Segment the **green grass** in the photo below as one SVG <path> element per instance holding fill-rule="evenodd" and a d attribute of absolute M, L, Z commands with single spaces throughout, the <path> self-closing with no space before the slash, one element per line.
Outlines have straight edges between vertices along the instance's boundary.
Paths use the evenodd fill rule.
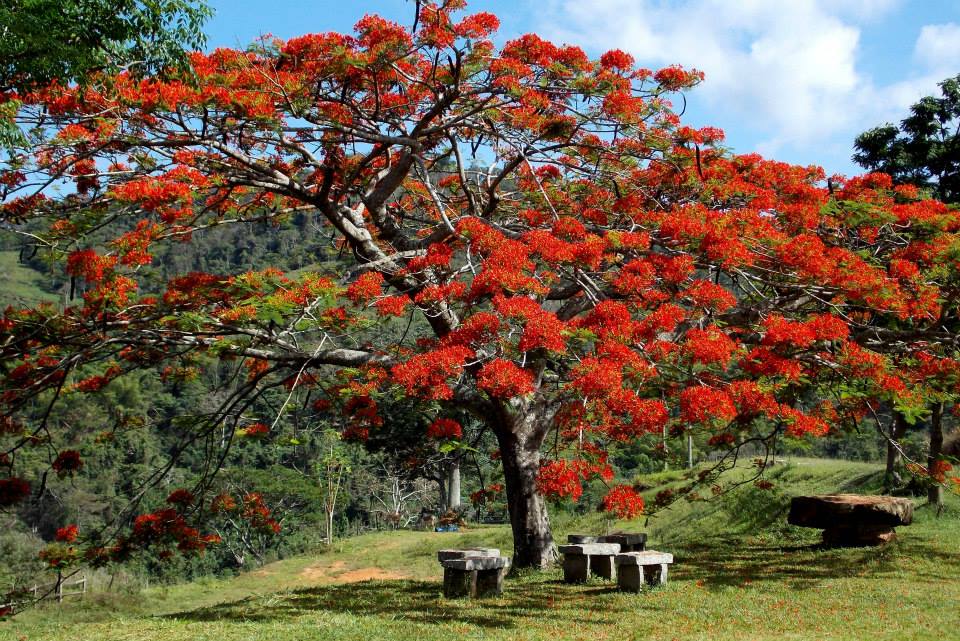
<path fill-rule="evenodd" d="M 561 583 L 559 571 L 520 574 L 508 579 L 502 599 L 445 601 L 440 594 L 440 569 L 434 554 L 437 549 L 484 544 L 509 549 L 509 533 L 504 527 L 485 527 L 459 533 L 384 532 L 343 540 L 327 553 L 284 560 L 238 577 L 151 589 L 129 597 L 96 593 L 83 604 L 32 610 L 0 626 L 0 639 L 248 640 L 411 639 L 422 641 L 461 639 L 595 640 L 680 639 L 820 640 L 825 639 L 918 640 L 960 638 L 960 502 L 952 496 L 946 514 L 938 519 L 927 508 L 919 507 L 914 525 L 899 530 L 900 540 L 883 548 L 823 550 L 816 546 L 818 532 L 784 525 L 787 492 L 868 491 L 876 485 L 879 470 L 876 466 L 800 459 L 773 471 L 780 489 L 762 491 L 751 486 L 702 502 L 679 504 L 652 517 L 646 525 L 653 547 L 676 554 L 668 586 L 639 594 L 622 594 L 601 581 L 573 587 Z M 597 514 L 580 520 L 556 519 L 557 538 L 571 531 L 595 531 L 604 525 Z M 656 479 L 665 484 L 680 482 L 683 473 L 669 473 Z M 405 577 L 346 583 L 368 575 Z M 640 530 L 643 524 L 619 524 L 614 526 Z"/>
<path fill-rule="evenodd" d="M 55 302 L 59 301 L 59 296 L 49 292 L 44 288 L 45 282 L 43 275 L 27 266 L 20 264 L 18 251 L 0 251 L 0 276 L 2 280 L 0 300 L 4 306 L 12 304 L 27 305 L 35 305 L 41 302 Z"/>

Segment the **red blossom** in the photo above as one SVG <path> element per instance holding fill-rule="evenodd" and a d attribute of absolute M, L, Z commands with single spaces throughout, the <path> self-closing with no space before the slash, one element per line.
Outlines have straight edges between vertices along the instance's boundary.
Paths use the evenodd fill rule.
<path fill-rule="evenodd" d="M 687 332 L 683 348 L 686 354 L 695 362 L 707 365 L 716 364 L 725 367 L 730 361 L 734 352 L 737 348 L 737 344 L 721 331 L 715 328 L 711 328 L 706 330 L 692 329 Z"/>
<path fill-rule="evenodd" d="M 55 536 L 56 541 L 67 543 L 72 543 L 76 541 L 78 537 L 79 528 L 75 523 L 67 526 L 57 529 Z"/>
<path fill-rule="evenodd" d="M 464 362 L 474 353 L 464 346 L 451 346 L 414 356 L 407 361 L 392 367 L 393 380 L 410 394 L 427 399 L 449 399 L 453 392 L 447 384 L 448 380 L 461 373 Z"/>
<path fill-rule="evenodd" d="M 644 507 L 644 500 L 634 487 L 626 485 L 617 485 L 610 489 L 603 500 L 604 510 L 616 514 L 617 518 L 627 520 L 636 518 L 643 513 Z"/>
<path fill-rule="evenodd" d="M 698 385 L 684 389 L 679 395 L 681 419 L 690 423 L 730 422 L 737 414 L 737 409 L 729 395 L 723 390 Z"/>
<path fill-rule="evenodd" d="M 546 497 L 553 500 L 558 500 L 569 497 L 574 501 L 578 500 L 582 494 L 583 490 L 579 474 L 576 469 L 564 460 L 542 462 L 537 478 L 538 491 Z"/>
<path fill-rule="evenodd" d="M 634 60 L 632 56 L 618 49 L 608 51 L 601 56 L 600 60 L 600 64 L 603 68 L 608 69 L 628 70 L 632 67 Z"/>
<path fill-rule="evenodd" d="M 171 505 L 184 509 L 188 507 L 194 503 L 195 499 L 194 495 L 190 491 L 181 488 L 173 491 L 167 497 L 166 502 Z"/>
<path fill-rule="evenodd" d="M 346 295 L 355 305 L 359 305 L 364 304 L 375 298 L 381 294 L 384 281 L 383 275 L 377 272 L 365 272 L 347 288 Z"/>
<path fill-rule="evenodd" d="M 60 477 L 71 476 L 81 470 L 84 465 L 79 452 L 75 450 L 65 450 L 60 452 L 51 465 L 52 468 L 57 472 Z"/>
<path fill-rule="evenodd" d="M 477 385 L 493 397 L 506 399 L 525 395 L 534 391 L 533 374 L 529 371 L 518 366 L 511 361 L 500 359 L 494 359 L 483 366 L 477 376 Z"/>
<path fill-rule="evenodd" d="M 462 427 L 457 421 L 447 418 L 437 418 L 427 427 L 427 434 L 428 438 L 444 440 L 449 439 L 458 440 L 462 438 Z"/>

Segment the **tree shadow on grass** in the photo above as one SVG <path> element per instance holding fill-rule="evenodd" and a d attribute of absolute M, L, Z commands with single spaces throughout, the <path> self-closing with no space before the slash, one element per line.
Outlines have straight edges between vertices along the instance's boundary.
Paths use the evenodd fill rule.
<path fill-rule="evenodd" d="M 881 579 L 902 571 L 900 558 L 937 560 L 922 569 L 910 568 L 910 576 L 938 580 L 952 580 L 960 574 L 960 555 L 945 554 L 921 542 L 913 541 L 905 545 L 896 543 L 880 547 L 840 548 L 827 548 L 821 545 L 778 546 L 774 545 L 738 545 L 729 543 L 688 545 L 677 551 L 677 562 L 672 577 L 702 581 L 705 588 L 712 589 L 762 582 L 776 582 L 795 590 L 815 588 L 825 580 L 851 578 Z"/>
<path fill-rule="evenodd" d="M 515 628 L 535 619 L 569 619 L 556 608 L 565 601 L 613 591 L 611 587 L 586 586 L 575 589 L 559 590 L 547 579 L 506 584 L 504 597 L 473 600 L 466 599 L 448 600 L 441 596 L 441 583 L 409 580 L 374 581 L 346 584 L 320 586 L 269 595 L 249 597 L 238 601 L 164 615 L 164 618 L 192 621 L 242 621 L 263 622 L 289 620 L 319 612 L 350 614 L 358 616 L 385 616 L 395 620 L 429 624 L 449 622 L 463 623 L 484 628 Z M 613 623 L 617 606 L 605 599 L 590 603 L 594 623 Z"/>

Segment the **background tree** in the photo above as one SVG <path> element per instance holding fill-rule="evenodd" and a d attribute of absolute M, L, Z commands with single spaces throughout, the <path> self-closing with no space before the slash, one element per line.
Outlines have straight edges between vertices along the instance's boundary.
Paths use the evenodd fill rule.
<path fill-rule="evenodd" d="M 869 130 L 856 137 L 853 160 L 868 170 L 883 172 L 891 176 L 896 184 L 912 185 L 928 192 L 942 202 L 954 205 L 960 202 L 960 75 L 940 81 L 941 97 L 926 96 L 910 107 L 910 115 L 897 126 L 890 123 Z M 927 469 L 942 465 L 942 446 L 944 438 L 944 402 L 952 400 L 949 384 L 939 390 L 928 411 L 930 435 Z M 908 421 L 902 413 L 896 412 L 891 423 L 887 462 L 888 482 L 896 486 L 900 481 L 897 469 L 900 458 L 900 442 L 906 433 Z M 929 487 L 929 502 L 942 507 L 942 486 L 937 482 Z M 960 330 L 956 323 L 944 326 L 954 331 Z"/>
<path fill-rule="evenodd" d="M 341 425 L 344 438 L 371 440 L 385 427 L 381 409 L 402 398 L 430 419 L 418 440 L 463 434 L 458 414 L 468 412 L 497 442 L 517 566 L 545 566 L 554 555 L 546 500 L 578 499 L 586 483 L 605 485 L 602 505 L 622 518 L 635 518 L 645 506 L 635 487 L 617 480 L 609 455 L 620 444 L 696 436 L 722 455 L 696 482 L 713 485 L 746 447 L 762 453 L 758 477 L 779 439 L 820 435 L 895 402 L 906 412 L 926 405 L 927 382 L 947 382 L 958 370 L 956 334 L 943 328 L 957 316 L 956 212 L 878 173 L 826 185 L 823 170 L 728 154 L 719 147 L 722 131 L 685 127 L 670 107 L 671 94 L 699 83 L 701 74 L 671 66 L 653 73 L 619 50 L 591 61 L 581 50 L 525 35 L 496 49 L 491 39 L 498 22 L 491 14 L 461 15 L 462 2 L 422 3 L 413 30 L 371 15 L 358 22 L 353 35 L 326 33 L 191 56 L 191 72 L 153 80 L 122 74 L 93 75 L 79 87 L 48 86 L 25 96 L 17 121 L 35 137 L 2 175 L 3 215 L 14 232 L 62 267 L 83 295 L 66 308 L 7 309 L 0 324 L 4 453 L 0 506 L 17 505 L 33 491 L 22 454 L 39 445 L 56 475 L 80 474 L 84 458 L 66 444 L 50 413 L 66 398 L 98 393 L 114 380 L 145 368 L 169 368 L 171 380 L 205 368 L 224 368 L 221 388 L 183 437 L 202 445 L 211 476 L 237 436 L 254 431 L 251 412 Z M 162 246 L 199 237 L 212 228 L 273 223 L 310 215 L 343 260 L 317 271 L 243 270 L 224 274 L 184 271 L 150 292 L 149 267 Z M 192 550 L 204 541 L 185 520 L 208 504 L 200 481 L 191 501 L 135 518 L 123 551 L 154 538 Z M 71 183 L 74 190 L 48 195 L 47 184 Z M 276 438 L 270 422 L 255 428 L 263 439 Z"/>
<path fill-rule="evenodd" d="M 203 3 L 195 0 L 9 0 L 0 7 L 0 93 L 13 90 L 22 92 L 55 79 L 63 84 L 84 79 L 92 72 L 123 67 L 139 74 L 155 73 L 186 60 L 184 50 L 202 47 L 206 41 L 201 26 L 212 13 Z"/>
<path fill-rule="evenodd" d="M 865 131 L 856 138 L 853 160 L 866 169 L 889 174 L 897 184 L 910 184 L 929 190 L 934 197 L 946 203 L 960 202 L 960 75 L 940 81 L 941 97 L 926 96 L 910 107 L 910 115 L 902 120 L 898 126 L 890 123 Z"/>

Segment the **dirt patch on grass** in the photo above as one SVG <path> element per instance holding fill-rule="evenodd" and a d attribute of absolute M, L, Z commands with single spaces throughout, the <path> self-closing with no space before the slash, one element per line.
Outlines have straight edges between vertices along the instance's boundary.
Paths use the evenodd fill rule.
<path fill-rule="evenodd" d="M 410 576 L 376 567 L 368 567 L 353 569 L 348 569 L 346 563 L 342 561 L 338 561 L 331 564 L 318 564 L 310 566 L 301 571 L 299 575 L 302 579 L 313 582 L 332 583 L 352 583 L 370 580 L 389 580 L 409 578 Z"/>
<path fill-rule="evenodd" d="M 343 571 L 346 567 L 346 563 L 342 561 L 337 561 L 331 564 L 317 564 L 309 566 L 300 572 L 298 576 L 311 581 L 331 580 L 331 574 Z"/>
<path fill-rule="evenodd" d="M 389 571 L 374 567 L 368 567 L 349 571 L 338 575 L 335 579 L 338 583 L 351 583 L 370 580 L 392 580 L 410 578 L 406 575 Z"/>

